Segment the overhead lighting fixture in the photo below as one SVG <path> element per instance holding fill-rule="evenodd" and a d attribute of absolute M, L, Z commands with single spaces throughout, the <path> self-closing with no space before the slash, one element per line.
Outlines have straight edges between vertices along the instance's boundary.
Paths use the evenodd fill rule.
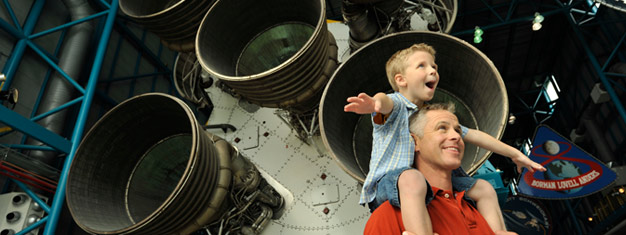
<path fill-rule="evenodd" d="M 484 33 L 482 29 L 479 29 L 481 28 L 477 26 L 475 27 L 474 36 L 474 43 L 478 44 L 478 43 L 482 42 L 483 39 L 482 38 L 483 33 Z"/>
<path fill-rule="evenodd" d="M 541 24 L 544 20 L 544 18 L 540 13 L 536 12 L 535 13 L 533 21 L 532 28 L 533 31 L 537 31 L 542 28 L 542 24 Z"/>
<path fill-rule="evenodd" d="M 5 81 L 6 81 L 6 77 L 5 74 L 1 73 L 0 74 L 0 88 L 1 90 L 3 86 Z"/>
<path fill-rule="evenodd" d="M 8 101 L 8 103 L 12 104 L 11 110 L 12 109 L 14 109 L 18 100 L 18 90 L 15 88 L 11 88 L 8 90 L 4 91 L 0 91 L 0 101 Z"/>

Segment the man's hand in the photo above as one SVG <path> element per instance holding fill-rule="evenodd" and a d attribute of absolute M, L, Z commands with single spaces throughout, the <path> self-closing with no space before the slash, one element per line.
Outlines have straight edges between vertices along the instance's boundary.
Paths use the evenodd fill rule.
<path fill-rule="evenodd" d="M 513 232 L 506 231 L 500 230 L 499 231 L 495 231 L 495 235 L 518 235 L 517 233 Z"/>
<path fill-rule="evenodd" d="M 513 232 L 506 231 L 500 230 L 501 231 L 497 231 L 496 230 L 495 235 L 518 235 L 517 233 Z M 406 231 L 405 231 L 401 234 L 404 235 L 414 235 L 416 234 Z M 438 235 L 438 233 L 434 233 L 433 235 Z"/>
<path fill-rule="evenodd" d="M 401 234 L 404 235 L 414 235 L 416 234 L 406 231 L 405 231 Z M 433 233 L 433 235 L 440 235 L 437 233 Z"/>
<path fill-rule="evenodd" d="M 361 93 L 355 97 L 350 97 L 346 100 L 350 103 L 344 106 L 344 112 L 353 112 L 359 114 L 367 114 L 375 112 L 380 112 L 381 106 L 382 106 L 381 101 L 377 100 L 370 96 L 365 93 Z"/>
<path fill-rule="evenodd" d="M 511 157 L 511 158 L 516 165 L 517 165 L 517 169 L 518 173 L 522 172 L 523 167 L 525 167 L 532 173 L 536 171 L 536 170 L 544 172 L 546 171 L 546 168 L 535 162 L 522 153 L 518 151 L 518 152 L 515 156 Z"/>

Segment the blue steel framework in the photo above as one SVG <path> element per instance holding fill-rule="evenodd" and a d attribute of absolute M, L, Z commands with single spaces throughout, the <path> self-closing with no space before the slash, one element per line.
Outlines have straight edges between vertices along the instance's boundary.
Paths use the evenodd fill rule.
<path fill-rule="evenodd" d="M 45 113 L 35 116 L 44 91 L 40 90 L 30 118 L 26 118 L 0 104 L 0 122 L 9 126 L 15 131 L 25 133 L 22 144 L 28 136 L 39 140 L 49 146 L 36 146 L 20 144 L 8 145 L 11 149 L 23 149 L 57 151 L 67 154 L 54 197 L 50 207 L 45 203 L 23 183 L 16 180 L 10 180 L 21 188 L 30 196 L 39 203 L 48 215 L 37 222 L 18 232 L 18 235 L 25 234 L 45 224 L 44 235 L 54 234 L 56 229 L 65 195 L 65 189 L 68 171 L 75 152 L 80 142 L 94 95 L 114 106 L 118 104 L 103 92 L 95 89 L 98 83 L 105 84 L 105 92 L 108 92 L 109 85 L 114 82 L 145 77 L 152 77 L 152 91 L 154 91 L 158 74 L 171 78 L 171 70 L 164 64 L 160 58 L 163 48 L 160 44 L 156 55 L 142 43 L 146 34 L 145 30 L 141 39 L 137 38 L 117 16 L 118 0 L 109 1 L 101 0 L 96 1 L 104 10 L 84 18 L 74 21 L 37 33 L 32 33 L 45 4 L 45 0 L 35 0 L 22 27 L 7 0 L 2 0 L 12 22 L 6 22 L 0 18 L 0 28 L 16 39 L 16 43 L 2 71 L 7 79 L 2 85 L 2 90 L 8 90 L 15 76 L 21 60 L 26 50 L 32 50 L 44 60 L 55 71 L 59 73 L 80 92 L 81 96 Z M 84 88 L 67 75 L 56 63 L 56 57 L 64 37 L 66 29 L 74 25 L 98 18 L 102 18 L 97 38 L 97 46 L 87 83 Z M 48 130 L 36 123 L 39 120 L 62 110 L 80 104 L 71 137 L 67 139 Z M 133 41 L 139 52 L 137 58 L 133 76 L 122 78 L 112 78 L 116 59 L 119 55 L 121 42 L 123 38 Z M 121 33 L 114 55 L 114 62 L 110 69 L 108 78 L 98 81 L 109 40 L 115 24 Z M 53 54 L 47 53 L 31 40 L 55 32 L 62 32 L 59 41 Z M 154 73 L 145 75 L 137 75 L 139 63 L 143 55 L 155 66 Z M 48 69 L 42 87 L 46 84 L 53 71 Z M 134 89 L 130 89 L 128 96 L 134 96 Z M 172 93 L 172 87 L 170 82 L 167 93 Z"/>
<path fill-rule="evenodd" d="M 51 147 L 37 147 L 20 145 L 10 146 L 14 148 L 19 148 L 49 150 L 53 149 L 67 154 L 55 194 L 50 208 L 44 203 L 27 187 L 19 181 L 13 181 L 42 206 L 48 215 L 16 234 L 25 234 L 46 223 L 43 234 L 54 234 L 65 196 L 65 187 L 69 166 L 82 137 L 83 131 L 97 82 L 118 7 L 118 1 L 113 0 L 109 3 L 102 0 L 98 2 L 105 10 L 90 16 L 38 33 L 33 33 L 34 28 L 43 9 L 46 0 L 35 0 L 23 26 L 21 26 L 7 0 L 3 0 L 13 23 L 9 23 L 0 19 L 0 28 L 16 38 L 17 42 L 2 71 L 7 78 L 2 87 L 3 91 L 9 89 L 25 50 L 29 49 L 34 51 L 45 61 L 75 87 L 80 92 L 82 96 L 41 115 L 28 119 L 0 105 L 0 122 L 9 126 L 45 143 Z M 104 24 L 100 35 L 97 49 L 87 84 L 84 89 L 66 74 L 56 63 L 56 50 L 54 55 L 44 52 L 32 40 L 38 37 L 65 29 L 72 26 L 99 17 L 105 17 Z M 80 109 L 70 140 L 56 134 L 35 123 L 37 120 L 79 103 Z M 37 103 L 42 98 L 40 93 Z M 49 70 L 46 81 L 50 72 Z"/>
<path fill-rule="evenodd" d="M 26 134 L 21 143 L 25 143 L 26 135 L 40 140 L 50 146 L 37 146 L 17 144 L 7 146 L 16 149 L 54 150 L 68 154 L 69 157 L 65 160 L 61 177 L 51 208 L 42 202 L 29 188 L 19 181 L 11 181 L 23 189 L 40 204 L 49 215 L 17 234 L 25 234 L 46 223 L 45 234 L 54 234 L 63 201 L 56 198 L 63 199 L 67 173 L 74 153 L 81 139 L 91 102 L 94 95 L 114 106 L 118 103 L 106 95 L 110 84 L 116 82 L 130 80 L 133 85 L 136 78 L 152 77 L 151 91 L 155 91 L 156 79 L 160 75 L 171 78 L 171 71 L 160 59 L 164 47 L 160 44 L 156 55 L 143 43 L 146 36 L 145 29 L 141 39 L 136 37 L 123 21 L 116 17 L 118 2 L 114 0 L 110 3 L 99 1 L 100 5 L 107 9 L 92 15 L 39 33 L 31 34 L 40 14 L 45 2 L 44 0 L 37 0 L 33 5 L 26 21 L 22 29 L 7 1 L 3 0 L 15 27 L 0 19 L 0 28 L 8 32 L 18 40 L 10 57 L 3 70 L 8 79 L 3 85 L 4 90 L 9 88 L 16 72 L 25 49 L 33 50 L 54 69 L 60 73 L 84 95 L 52 110 L 36 116 L 36 111 L 43 95 L 43 88 L 40 92 L 30 118 L 28 119 L 0 105 L 0 121 Z M 66 28 L 99 17 L 104 17 L 99 36 L 98 48 L 96 52 L 89 79 L 86 88 L 80 86 L 66 74 L 55 64 L 57 53 L 60 47 Z M 70 141 L 42 127 L 35 122 L 50 115 L 79 103 L 81 105 L 73 133 Z M 123 39 L 133 41 L 132 45 L 139 51 L 136 60 L 133 76 L 118 78 L 113 78 L 113 73 Z M 113 25 L 121 32 L 113 58 L 113 62 L 107 78 L 98 81 L 98 79 Z M 47 53 L 29 40 L 58 31 L 63 32 L 53 55 Z M 138 75 L 141 57 L 146 57 L 155 66 L 154 73 Z M 105 92 L 95 89 L 96 83 L 105 84 Z M 52 72 L 48 70 L 43 83 L 45 85 Z M 174 92 L 170 80 L 167 93 Z M 128 97 L 134 96 L 134 89 L 130 88 Z"/>
<path fill-rule="evenodd" d="M 0 105 L 0 121 L 16 130 L 25 134 L 21 142 L 24 143 L 27 137 L 36 138 L 49 146 L 37 146 L 20 144 L 6 145 L 13 149 L 22 149 L 56 151 L 67 154 L 51 207 L 42 202 L 26 185 L 18 181 L 10 180 L 39 202 L 48 215 L 36 223 L 21 231 L 17 234 L 25 234 L 46 223 L 44 234 L 54 234 L 61 210 L 63 201 L 67 174 L 76 149 L 81 140 L 92 99 L 94 95 L 113 106 L 118 103 L 106 95 L 109 90 L 110 84 L 121 81 L 131 80 L 128 98 L 136 94 L 133 88 L 136 79 L 152 77 L 151 91 L 156 90 L 156 79 L 160 74 L 171 79 L 171 71 L 160 59 L 164 48 L 160 43 L 156 54 L 144 44 L 147 32 L 144 30 L 141 38 L 136 37 L 121 18 L 116 17 L 118 1 L 114 0 L 109 3 L 102 0 L 98 2 L 104 10 L 79 20 L 74 21 L 37 33 L 32 33 L 46 0 L 36 0 L 33 4 L 23 26 L 21 26 L 7 0 L 2 0 L 11 18 L 12 24 L 0 19 L 0 28 L 16 38 L 17 42 L 3 69 L 7 79 L 2 85 L 3 90 L 9 89 L 14 78 L 25 50 L 29 49 L 34 51 L 53 69 L 58 72 L 80 92 L 81 96 L 47 112 L 36 116 L 36 111 L 44 92 L 44 88 L 40 91 L 29 119 Z M 104 18 L 99 26 L 98 45 L 87 84 L 84 89 L 58 67 L 56 57 L 62 43 L 66 29 L 76 24 L 95 19 L 100 17 Z M 80 103 L 80 108 L 70 140 L 54 133 L 40 126 L 37 121 L 50 115 Z M 138 51 L 135 67 L 132 76 L 113 78 L 116 62 L 119 55 L 123 39 L 129 40 Z M 107 78 L 98 80 L 111 33 L 114 28 L 121 33 L 113 56 L 113 61 Z M 62 32 L 59 41 L 53 54 L 47 53 L 31 40 L 58 31 Z M 155 68 L 153 73 L 138 75 L 141 58 L 146 57 Z M 42 87 L 46 84 L 53 71 L 48 69 Z M 171 81 L 167 81 L 169 85 L 166 92 L 171 94 L 174 90 Z M 104 91 L 96 90 L 96 84 L 104 84 Z M 102 109 L 99 116 L 106 110 Z M 0 135 L 4 135 L 11 132 L 5 132 Z"/>
<path fill-rule="evenodd" d="M 484 31 L 508 25 L 526 22 L 531 23 L 535 15 L 518 18 L 512 18 L 514 12 L 518 5 L 523 4 L 541 5 L 536 8 L 551 9 L 539 13 L 546 17 L 555 14 L 566 14 L 572 30 L 582 46 L 587 57 L 600 81 L 611 98 L 610 101 L 625 124 L 626 122 L 626 112 L 622 103 L 616 93 L 616 89 L 626 90 L 623 86 L 616 82 L 617 79 L 626 77 L 625 75 L 612 73 L 608 72 L 608 66 L 614 61 L 626 62 L 625 51 L 626 44 L 625 40 L 626 36 L 626 32 L 613 32 L 609 29 L 607 29 L 605 23 L 626 22 L 626 19 L 619 19 L 608 22 L 597 21 L 593 22 L 597 9 L 593 6 L 593 2 L 588 0 L 561 1 L 556 0 L 551 4 L 537 4 L 530 1 L 520 1 L 516 0 L 495 4 L 491 4 L 483 0 L 481 0 L 487 11 L 491 12 L 496 20 L 485 25 L 477 25 Z M 597 57 L 590 48 L 588 40 L 584 35 L 586 30 L 589 25 L 600 26 L 605 35 L 608 35 L 609 40 L 619 36 L 620 40 L 614 40 L 612 45 L 604 45 L 608 48 L 613 48 L 610 56 L 606 59 L 604 64 L 600 63 Z M 583 199 L 575 199 L 552 202 L 552 206 L 559 203 L 566 209 L 567 214 L 563 220 L 554 220 L 555 223 L 566 225 L 565 220 L 569 221 L 577 234 L 584 234 L 580 220 L 586 220 L 589 215 L 583 215 L 576 213 L 576 209 L 580 206 Z M 592 234 L 600 234 L 609 226 L 614 224 L 620 218 L 626 214 L 626 205 L 614 211 L 612 215 L 587 230 Z M 466 35 L 471 35 L 475 32 L 473 28 L 450 33 L 455 36 Z M 495 9 L 508 8 L 506 16 L 501 16 Z M 541 110 L 531 110 L 537 112 L 541 112 Z M 527 109 L 534 109 L 535 107 L 529 107 Z M 622 130 L 625 134 L 626 130 Z"/>
<path fill-rule="evenodd" d="M 16 38 L 17 42 L 4 68 L 3 72 L 7 78 L 2 89 L 8 89 L 14 77 L 24 52 L 28 48 L 34 51 L 52 67 L 70 82 L 75 88 L 81 92 L 82 96 L 46 113 L 30 119 L 25 118 L 0 105 L 0 121 L 15 129 L 20 131 L 47 144 L 56 150 L 63 152 L 67 154 L 51 207 L 43 206 L 48 215 L 36 223 L 19 232 L 18 234 L 25 234 L 45 223 L 44 234 L 54 234 L 61 210 L 65 195 L 65 188 L 69 167 L 82 137 L 85 124 L 90 107 L 109 39 L 116 15 L 119 1 L 113 0 L 111 2 L 99 1 L 99 3 L 108 9 L 95 14 L 43 32 L 33 34 L 33 30 L 43 9 L 45 0 L 36 0 L 33 4 L 22 29 L 18 22 L 8 2 L 4 2 L 13 21 L 13 25 L 0 20 L 0 27 Z M 82 87 L 60 69 L 51 55 L 42 51 L 32 40 L 37 37 L 69 27 L 76 24 L 91 20 L 98 17 L 105 17 L 104 24 L 99 40 L 94 60 L 86 87 Z M 35 121 L 77 103 L 81 103 L 76 123 L 70 141 L 38 125 Z M 13 181 L 19 186 L 25 190 L 29 195 L 39 201 L 41 205 L 45 205 L 26 187 L 18 181 Z"/>
<path fill-rule="evenodd" d="M 584 24 L 592 18 L 595 12 L 586 10 L 580 10 L 576 8 L 591 2 L 584 0 L 577 0 L 566 4 L 559 1 L 554 1 L 554 6 L 551 10 L 539 13 L 544 16 L 548 16 L 556 14 L 566 14 L 570 15 L 569 20 L 573 30 L 580 41 L 596 72 L 615 106 L 616 110 L 626 124 L 626 112 L 622 103 L 615 92 L 616 88 L 626 91 L 626 89 L 609 77 L 619 78 L 625 76 L 620 74 L 610 73 L 606 70 L 612 59 L 618 59 L 625 62 L 624 52 L 619 50 L 624 44 L 626 36 L 624 32 L 620 39 L 613 47 L 613 51 L 607 61 L 602 66 L 588 45 L 589 45 L 583 36 Z M 478 25 L 484 31 L 495 28 L 523 22 L 532 22 L 534 15 L 525 17 L 516 18 L 512 18 L 513 13 L 518 5 L 523 4 L 528 4 L 527 1 L 514 1 L 496 6 L 490 5 L 484 1 L 485 6 L 499 21 L 485 25 Z M 469 35 L 474 33 L 474 28 L 450 33 L 455 36 L 464 35 Z M 501 8 L 508 7 L 508 13 L 504 18 L 493 9 L 496 7 Z M 601 21 L 593 25 L 603 25 Z M 578 13 L 581 17 L 571 13 Z M 621 22 L 625 22 L 626 19 L 622 19 Z"/>
<path fill-rule="evenodd" d="M 596 22 L 589 24 L 586 23 L 595 16 L 596 11 L 582 11 L 572 8 L 569 12 L 571 17 L 567 17 L 575 35 L 582 45 L 586 55 L 600 81 L 609 95 L 616 111 L 626 124 L 626 112 L 622 103 L 616 93 L 616 88 L 626 92 L 626 88 L 616 82 L 616 79 L 626 77 L 625 75 L 612 73 L 608 72 L 608 66 L 613 62 L 618 61 L 624 63 L 626 59 L 624 52 L 626 47 L 626 32 L 613 32 L 607 29 L 604 22 Z M 604 34 L 609 36 L 609 40 L 619 36 L 620 39 L 606 46 L 613 46 L 613 49 L 603 65 L 599 60 L 592 50 L 586 45 L 590 45 L 588 39 L 584 36 L 586 27 L 590 27 L 590 25 L 600 26 Z M 614 224 L 626 214 L 626 206 L 622 206 L 614 211 L 610 216 L 596 224 L 589 230 L 587 230 L 587 234 L 604 234 L 606 228 Z M 566 200 L 564 203 L 569 212 L 571 220 L 578 234 L 584 234 L 578 221 L 587 219 L 588 215 L 580 215 L 575 212 L 576 208 L 580 205 L 583 199 L 577 199 L 575 200 Z M 577 13 L 581 15 L 578 18 L 572 13 Z M 620 22 L 626 22 L 626 19 L 621 19 Z"/>

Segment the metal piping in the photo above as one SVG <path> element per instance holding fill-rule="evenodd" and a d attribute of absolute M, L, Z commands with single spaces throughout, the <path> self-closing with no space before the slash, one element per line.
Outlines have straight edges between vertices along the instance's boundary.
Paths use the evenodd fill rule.
<path fill-rule="evenodd" d="M 347 24 L 349 28 L 350 42 L 351 49 L 354 50 L 361 47 L 364 44 L 375 38 L 379 33 L 379 29 L 376 23 L 375 19 L 370 18 L 368 15 L 368 11 L 365 5 L 361 4 L 355 4 L 347 0 L 342 1 L 342 12 L 344 20 Z"/>
<path fill-rule="evenodd" d="M 587 106 L 584 111 L 579 121 L 578 126 L 575 131 L 576 134 L 581 135 L 589 134 L 590 141 L 593 142 L 598 155 L 597 157 L 605 163 L 609 162 L 614 160 L 612 156 L 611 152 L 606 144 L 606 140 L 603 134 L 604 132 L 600 130 L 594 119 L 595 115 L 598 111 L 599 107 L 599 104 L 592 103 Z"/>
<path fill-rule="evenodd" d="M 349 44 L 351 53 L 355 51 L 376 38 L 393 33 L 405 31 L 428 31 L 449 33 L 455 20 L 458 9 L 458 4 L 456 0 L 442 0 L 433 2 L 398 0 L 342 0 L 342 13 L 344 21 L 349 27 L 350 37 Z"/>
<path fill-rule="evenodd" d="M 619 233 L 624 231 L 624 227 L 626 227 L 626 220 L 620 222 L 607 232 L 603 234 L 619 234 Z"/>
<path fill-rule="evenodd" d="M 587 132 L 590 136 L 597 152 L 599 158 L 605 163 L 613 162 L 615 159 L 612 154 L 607 144 L 606 139 L 603 135 L 607 132 L 600 129 L 595 120 L 588 119 L 580 121 L 584 123 L 586 128 Z"/>
<path fill-rule="evenodd" d="M 587 139 L 593 143 L 597 152 L 597 157 L 605 163 L 611 162 L 616 160 L 613 153 L 607 143 L 608 143 L 604 135 L 606 131 L 601 129 L 598 124 L 598 122 L 595 117 L 598 112 L 601 103 L 596 103 L 590 100 L 590 103 L 585 109 L 579 121 L 579 123 L 575 131 L 576 134 L 581 135 L 589 134 L 590 135 Z M 609 72 L 616 73 L 625 74 L 626 66 L 622 63 L 618 63 L 610 68 Z M 601 82 L 601 88 L 605 88 L 603 87 Z"/>
<path fill-rule="evenodd" d="M 80 76 L 81 69 L 85 60 L 88 51 L 87 50 L 93 31 L 93 26 L 91 22 L 85 22 L 69 28 L 63 47 L 61 51 L 58 66 L 68 75 L 72 78 L 76 78 Z M 55 72 L 48 83 L 37 113 L 39 114 L 47 112 L 66 103 L 72 99 L 73 95 L 73 87 L 60 73 Z M 93 11 L 89 4 L 84 0 L 62 0 L 68 9 L 73 21 L 92 15 Z M 67 110 L 63 110 L 42 119 L 39 124 L 45 128 L 57 134 L 61 134 L 65 126 Z M 29 152 L 29 156 L 48 164 L 52 164 L 56 155 L 56 152 L 34 150 Z M 43 143 L 30 137 L 26 142 L 27 145 L 44 145 Z"/>

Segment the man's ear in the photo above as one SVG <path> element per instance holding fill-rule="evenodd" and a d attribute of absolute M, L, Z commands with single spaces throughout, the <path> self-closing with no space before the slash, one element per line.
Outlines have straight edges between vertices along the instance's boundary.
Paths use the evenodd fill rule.
<path fill-rule="evenodd" d="M 406 80 L 402 74 L 400 73 L 399 73 L 395 75 L 394 78 L 395 81 L 399 88 L 400 87 L 405 87 L 407 85 Z"/>
<path fill-rule="evenodd" d="M 411 136 L 413 140 L 413 144 L 416 146 L 414 146 L 415 148 L 415 152 L 419 152 L 420 151 L 419 146 L 422 146 L 417 142 L 420 140 L 418 136 L 413 133 L 410 133 Z"/>

